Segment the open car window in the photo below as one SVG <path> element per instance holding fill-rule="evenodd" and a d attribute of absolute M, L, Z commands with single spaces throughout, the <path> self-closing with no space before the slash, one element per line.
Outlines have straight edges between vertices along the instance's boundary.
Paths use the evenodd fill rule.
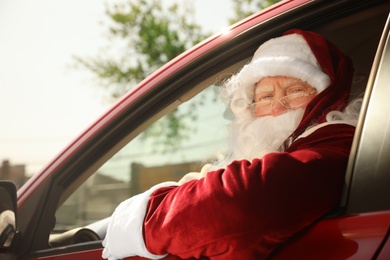
<path fill-rule="evenodd" d="M 154 185 L 166 181 L 179 181 L 183 175 L 189 172 L 199 171 L 207 158 L 212 159 L 217 153 L 223 153 L 226 149 L 226 125 L 229 119 L 226 115 L 226 106 L 220 99 L 217 86 L 212 85 L 204 90 L 188 101 L 184 103 L 172 112 L 158 120 L 131 141 L 107 161 L 69 197 L 56 212 L 56 221 L 54 233 L 60 233 L 72 229 L 85 226 L 108 217 L 112 214 L 117 205 L 124 200 L 148 189 Z M 180 119 L 179 123 L 172 117 L 173 113 Z"/>

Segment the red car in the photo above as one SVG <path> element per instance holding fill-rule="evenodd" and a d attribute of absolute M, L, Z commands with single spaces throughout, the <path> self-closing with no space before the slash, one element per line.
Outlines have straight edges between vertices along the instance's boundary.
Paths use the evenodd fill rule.
<path fill-rule="evenodd" d="M 182 54 L 145 79 L 121 99 L 56 157 L 39 173 L 33 176 L 17 193 L 11 183 L 1 182 L 0 187 L 8 196 L 0 196 L 0 205 L 9 204 L 16 214 L 16 229 L 11 246 L 0 248 L 0 259 L 101 259 L 102 246 L 101 242 L 105 235 L 106 220 L 121 201 L 148 188 L 158 182 L 178 179 L 187 172 L 195 170 L 199 162 L 208 154 L 221 148 L 223 142 L 222 129 L 228 119 L 224 115 L 225 111 L 221 102 L 213 102 L 215 90 L 220 82 L 243 66 L 262 42 L 292 28 L 296 28 L 318 32 L 334 43 L 353 60 L 355 71 L 352 94 L 364 92 L 365 96 L 361 116 L 357 128 L 346 175 L 344 195 L 340 200 L 340 206 L 313 225 L 297 234 L 290 241 L 280 246 L 269 259 L 390 259 L 390 83 L 389 0 L 343 0 L 333 1 L 285 0 L 230 27 L 225 31 L 208 39 Z M 172 150 L 161 144 L 164 140 L 157 137 L 150 139 L 142 138 L 146 129 L 163 131 L 161 118 L 176 108 L 184 114 L 190 110 L 198 120 L 183 119 L 184 134 L 191 137 L 180 139 Z M 7 229 L 0 240 L 13 233 L 13 229 Z M 166 259 L 177 259 L 171 255 Z M 157 132 L 156 136 L 164 137 Z"/>

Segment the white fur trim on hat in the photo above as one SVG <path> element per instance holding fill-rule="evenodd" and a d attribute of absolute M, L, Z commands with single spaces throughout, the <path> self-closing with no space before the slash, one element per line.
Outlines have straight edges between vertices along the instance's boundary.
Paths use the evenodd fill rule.
<path fill-rule="evenodd" d="M 285 76 L 294 77 L 306 82 L 313 87 L 316 88 L 318 93 L 324 90 L 330 83 L 330 77 L 323 72 L 311 50 L 301 34 L 291 34 L 269 40 L 260 46 L 255 53 L 252 59 L 252 65 L 259 70 L 257 75 L 258 77 L 255 82 L 266 76 Z"/>

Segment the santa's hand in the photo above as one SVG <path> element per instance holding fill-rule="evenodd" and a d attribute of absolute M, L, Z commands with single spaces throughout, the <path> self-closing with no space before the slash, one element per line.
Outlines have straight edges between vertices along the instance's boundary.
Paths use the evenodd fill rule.
<path fill-rule="evenodd" d="M 10 225 L 12 226 L 14 230 L 16 225 L 15 222 L 15 215 L 13 211 L 9 210 L 6 210 L 1 213 L 0 214 L 0 235 L 4 232 L 6 228 Z M 12 232 L 5 241 L 4 246 L 9 246 L 12 240 L 13 236 L 13 232 Z"/>
<path fill-rule="evenodd" d="M 188 173 L 181 178 L 178 183 L 180 184 L 178 185 L 181 185 L 189 181 L 193 180 L 197 180 L 203 177 L 201 175 L 199 172 L 191 172 L 189 173 Z"/>
<path fill-rule="evenodd" d="M 202 177 L 204 177 L 208 174 L 207 173 L 211 171 L 212 165 L 210 164 L 205 164 L 202 168 L 200 173 Z"/>
<path fill-rule="evenodd" d="M 207 164 L 203 166 L 200 172 L 192 172 L 188 173 L 182 177 L 179 181 L 179 183 L 180 185 L 192 180 L 198 180 L 205 177 L 209 171 L 212 166 L 211 164 Z"/>

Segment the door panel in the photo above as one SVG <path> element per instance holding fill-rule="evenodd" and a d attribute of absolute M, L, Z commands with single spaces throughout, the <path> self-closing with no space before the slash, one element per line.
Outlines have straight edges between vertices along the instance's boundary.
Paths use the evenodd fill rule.
<path fill-rule="evenodd" d="M 386 237 L 388 231 L 390 220 L 390 211 L 379 212 L 357 215 L 344 216 L 331 219 L 326 219 L 321 221 L 300 233 L 293 239 L 277 250 L 271 259 L 372 259 Z"/>

